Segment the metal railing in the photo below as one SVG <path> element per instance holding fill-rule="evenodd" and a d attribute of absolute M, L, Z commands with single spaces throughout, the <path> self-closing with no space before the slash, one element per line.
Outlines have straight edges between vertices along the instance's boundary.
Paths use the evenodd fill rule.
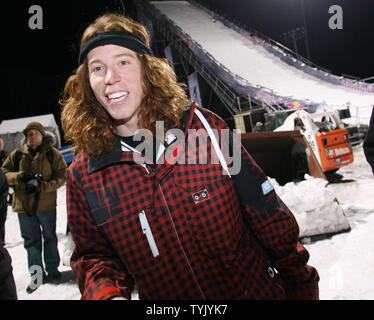
<path fill-rule="evenodd" d="M 360 81 L 365 82 L 370 82 L 368 83 L 374 82 L 374 76 L 372 76 L 365 78 L 360 80 Z"/>

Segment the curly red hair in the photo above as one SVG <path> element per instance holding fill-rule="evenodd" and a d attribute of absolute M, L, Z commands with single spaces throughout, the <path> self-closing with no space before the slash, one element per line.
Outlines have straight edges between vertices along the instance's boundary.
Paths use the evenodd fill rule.
<path fill-rule="evenodd" d="M 75 143 L 77 152 L 83 152 L 91 156 L 97 156 L 105 151 L 109 151 L 114 147 L 115 141 L 114 131 L 116 126 L 115 122 L 98 102 L 90 86 L 87 71 L 87 61 L 85 60 L 67 80 L 60 103 L 62 107 L 61 120 L 66 140 Z M 185 85 L 177 82 L 176 75 L 166 59 L 159 58 L 143 54 L 137 53 L 143 69 L 143 87 L 144 97 L 139 113 L 139 117 L 142 127 L 150 130 L 155 133 L 156 121 L 164 121 L 165 132 L 171 128 L 178 127 L 184 109 L 190 102 L 184 89 Z M 149 47 L 149 36 L 145 27 L 129 18 L 116 14 L 109 13 L 99 17 L 87 28 L 83 34 L 80 47 L 97 32 L 102 32 L 118 30 L 125 30 L 139 36 Z"/>

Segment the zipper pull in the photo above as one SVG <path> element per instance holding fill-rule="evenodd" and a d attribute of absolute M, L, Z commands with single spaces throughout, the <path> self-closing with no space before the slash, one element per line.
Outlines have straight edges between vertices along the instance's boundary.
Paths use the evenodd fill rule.
<path fill-rule="evenodd" d="M 139 218 L 141 226 L 143 232 L 146 236 L 152 252 L 153 256 L 155 257 L 159 256 L 159 252 L 155 241 L 150 227 L 145 213 L 143 209 L 139 214 Z"/>

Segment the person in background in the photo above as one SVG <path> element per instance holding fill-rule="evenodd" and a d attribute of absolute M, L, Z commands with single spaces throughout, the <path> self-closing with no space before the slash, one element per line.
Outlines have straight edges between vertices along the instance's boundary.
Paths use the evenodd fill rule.
<path fill-rule="evenodd" d="M 62 277 L 58 269 L 60 259 L 57 245 L 56 222 L 57 189 L 65 183 L 67 166 L 61 153 L 53 147 L 53 139 L 51 135 L 47 134 L 42 124 L 38 122 L 30 122 L 23 131 L 26 142 L 21 148 L 13 151 L 3 164 L 2 169 L 7 177 L 9 185 L 14 188 L 13 211 L 18 213 L 19 225 L 24 242 L 24 246 L 27 252 L 28 266 L 31 277 L 30 283 L 26 290 L 28 293 L 32 293 L 43 283 L 47 281 L 56 281 Z M 45 269 L 43 265 L 42 252 L 44 260 Z"/>
<path fill-rule="evenodd" d="M 6 195 L 6 199 L 5 203 L 1 202 L 2 208 L 1 206 L 0 223 L 0 242 L 1 240 L 4 246 L 5 243 L 5 223 L 7 215 L 7 203 L 8 195 Z M 4 145 L 3 139 L 0 136 L 0 168 L 3 163 L 4 162 L 8 155 L 3 149 Z M 6 189 L 8 192 L 8 184 L 6 180 L 6 177 L 4 176 L 5 181 L 0 181 L 2 182 L 1 197 L 3 197 L 3 192 Z M 3 199 L 4 198 L 0 199 L 3 200 Z"/>
<path fill-rule="evenodd" d="M 2 138 L 0 136 L 0 168 L 1 166 L 4 162 L 8 155 L 8 154 L 4 149 L 3 151 L 4 145 L 4 143 Z"/>
<path fill-rule="evenodd" d="M 183 85 L 176 81 L 176 75 L 166 60 L 154 56 L 149 46 L 149 37 L 144 26 L 122 15 L 106 14 L 96 19 L 84 32 L 81 42 L 78 68 L 68 79 L 60 102 L 63 107 L 61 117 L 65 138 L 74 142 L 78 152 L 68 169 L 67 184 L 67 208 L 69 229 L 76 245 L 71 260 L 71 266 L 76 272 L 82 299 L 130 299 L 135 282 L 139 287 L 139 298 L 147 299 L 318 299 L 318 275 L 316 269 L 306 264 L 310 255 L 298 240 L 299 230 L 294 216 L 276 194 L 270 182 L 219 116 L 208 110 L 197 106 L 187 98 Z M 228 138 L 239 163 L 237 168 L 221 151 L 213 130 L 222 137 L 228 132 Z M 138 132 L 150 133 L 151 139 L 139 140 Z M 207 137 L 196 142 L 196 132 Z M 186 148 L 185 141 L 189 141 L 191 148 Z M 220 161 L 210 161 L 212 155 Z M 179 161 L 183 156 L 187 163 Z"/>
<path fill-rule="evenodd" d="M 374 107 L 373 107 L 371 116 L 368 130 L 365 139 L 364 138 L 363 148 L 367 161 L 370 165 L 374 175 Z"/>
<path fill-rule="evenodd" d="M 264 127 L 263 129 L 263 123 L 261 122 L 257 122 L 255 126 L 254 127 L 253 132 L 259 132 L 263 131 Z"/>
<path fill-rule="evenodd" d="M 7 206 L 8 184 L 4 171 L 0 170 L 0 237 L 0 300 L 17 300 L 17 293 L 14 279 L 12 271 L 11 258 L 8 252 L 4 246 L 4 236 L 5 224 L 7 213 Z"/>

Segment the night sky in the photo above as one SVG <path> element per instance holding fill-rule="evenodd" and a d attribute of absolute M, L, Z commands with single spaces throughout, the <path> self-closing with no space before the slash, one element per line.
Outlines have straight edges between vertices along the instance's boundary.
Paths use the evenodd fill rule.
<path fill-rule="evenodd" d="M 121 2 L 116 0 L 108 1 L 12 1 L 2 6 L 3 22 L 3 51 L 2 70 L 5 70 L 5 85 L 0 120 L 50 113 L 54 113 L 58 123 L 60 110 L 58 100 L 67 78 L 76 66 L 78 53 L 77 49 L 82 32 L 99 14 L 121 10 Z M 309 43 L 311 61 L 320 66 L 331 70 L 336 74 L 347 74 L 361 78 L 374 76 L 374 57 L 372 48 L 374 29 L 374 0 L 304 0 L 306 24 Z M 208 5 L 278 41 L 280 34 L 304 25 L 300 0 L 197 0 L 201 3 Z M 327 22 L 331 16 L 327 9 L 334 4 L 342 6 L 343 12 L 343 30 L 330 30 Z M 29 18 L 33 15 L 28 13 L 30 6 L 37 4 L 43 9 L 43 30 L 33 30 L 29 29 Z M 132 0 L 122 0 L 129 15 L 133 12 Z M 297 41 L 299 53 L 306 56 L 304 39 Z"/>

